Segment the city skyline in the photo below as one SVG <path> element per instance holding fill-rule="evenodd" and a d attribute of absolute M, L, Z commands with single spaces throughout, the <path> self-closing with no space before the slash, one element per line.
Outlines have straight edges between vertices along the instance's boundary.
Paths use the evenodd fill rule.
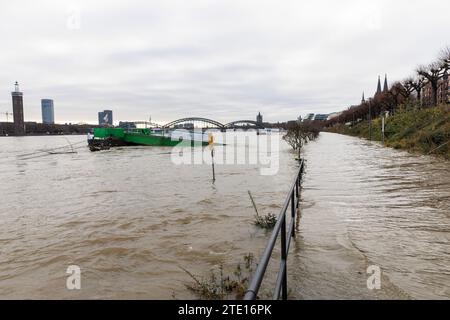
<path fill-rule="evenodd" d="M 16 2 L 2 4 L 1 18 L 2 54 L 0 61 L 4 70 L 0 76 L 0 112 L 11 111 L 11 86 L 18 80 L 24 95 L 25 121 L 40 121 L 40 101 L 44 98 L 53 99 L 57 105 L 56 122 L 96 122 L 98 111 L 108 108 L 112 109 L 116 120 L 146 120 L 151 116 L 154 122 L 163 123 L 186 116 L 202 116 L 223 121 L 252 117 L 260 111 L 269 122 L 287 121 L 309 113 L 332 113 L 359 102 L 363 90 L 369 97 L 374 91 L 374 79 L 387 73 L 391 81 L 404 79 L 418 64 L 430 62 L 445 44 L 442 35 L 450 28 L 446 14 L 450 8 L 446 1 L 430 1 L 426 3 L 411 1 L 351 1 L 319 1 L 315 4 L 290 1 L 279 3 L 273 1 L 215 2 L 197 1 L 187 4 L 177 1 L 161 3 L 134 2 L 124 7 L 117 2 L 97 2 L 73 1 L 70 6 L 54 1 L 44 1 L 39 4 Z"/>

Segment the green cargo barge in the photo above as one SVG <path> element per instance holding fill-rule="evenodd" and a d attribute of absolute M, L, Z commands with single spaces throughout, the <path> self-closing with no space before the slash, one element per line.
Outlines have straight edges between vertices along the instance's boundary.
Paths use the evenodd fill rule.
<path fill-rule="evenodd" d="M 163 146 L 172 147 L 182 145 L 201 145 L 203 146 L 208 145 L 208 142 L 203 141 L 185 140 L 181 137 L 177 139 L 173 139 L 170 135 L 165 135 L 164 132 L 157 133 L 148 128 L 138 129 L 108 128 L 93 128 L 93 138 L 88 139 L 88 144 L 91 150 L 92 151 L 96 151 L 108 149 L 111 147 L 124 146 Z"/>

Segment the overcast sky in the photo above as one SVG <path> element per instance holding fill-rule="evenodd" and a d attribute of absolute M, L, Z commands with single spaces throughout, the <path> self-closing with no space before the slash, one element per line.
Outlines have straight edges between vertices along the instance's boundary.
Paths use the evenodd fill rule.
<path fill-rule="evenodd" d="M 114 111 L 114 120 L 145 120 L 151 116 L 153 121 L 163 123 L 186 116 L 203 116 L 223 122 L 241 119 L 254 119 L 259 110 L 269 122 L 290 120 L 307 113 L 330 113 L 359 102 L 363 89 L 368 96 L 374 93 L 378 76 L 387 73 L 390 81 L 399 80 L 411 74 L 417 65 L 431 62 L 443 47 L 450 44 L 450 0 L 313 0 L 235 1 L 229 0 L 89 1 L 2 1 L 0 5 L 0 112 L 12 111 L 10 94 L 17 79 L 24 94 L 24 112 L 26 121 L 41 121 L 40 98 L 54 98 L 56 122 L 97 122 L 97 112 L 106 108 Z M 0 113 L 0 121 L 6 117 Z"/>

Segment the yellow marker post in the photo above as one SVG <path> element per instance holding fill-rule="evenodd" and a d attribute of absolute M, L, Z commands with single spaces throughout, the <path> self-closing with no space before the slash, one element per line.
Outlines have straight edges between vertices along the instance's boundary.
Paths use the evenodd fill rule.
<path fill-rule="evenodd" d="M 213 181 L 214 183 L 215 179 L 215 175 L 214 160 L 214 139 L 212 133 L 208 133 L 208 145 L 211 151 L 212 163 Z"/>
<path fill-rule="evenodd" d="M 210 131 L 208 134 L 208 144 L 210 148 L 213 148 L 214 139 L 212 134 Z"/>

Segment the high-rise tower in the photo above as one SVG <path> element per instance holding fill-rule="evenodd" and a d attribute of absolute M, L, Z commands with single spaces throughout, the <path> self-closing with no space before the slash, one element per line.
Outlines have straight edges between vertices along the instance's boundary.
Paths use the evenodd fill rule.
<path fill-rule="evenodd" d="M 112 126 L 113 124 L 113 114 L 112 110 L 105 110 L 103 111 L 98 113 L 98 117 L 99 125 L 107 125 Z"/>
<path fill-rule="evenodd" d="M 15 135 L 24 135 L 25 133 L 24 113 L 23 110 L 23 94 L 19 89 L 19 85 L 17 81 L 16 80 L 15 87 L 15 91 L 11 93 L 12 95 L 13 111 L 14 123 L 14 127 Z"/>
<path fill-rule="evenodd" d="M 42 116 L 42 120 L 43 124 L 54 124 L 54 104 L 53 100 L 49 99 L 42 99 L 41 102 Z"/>

